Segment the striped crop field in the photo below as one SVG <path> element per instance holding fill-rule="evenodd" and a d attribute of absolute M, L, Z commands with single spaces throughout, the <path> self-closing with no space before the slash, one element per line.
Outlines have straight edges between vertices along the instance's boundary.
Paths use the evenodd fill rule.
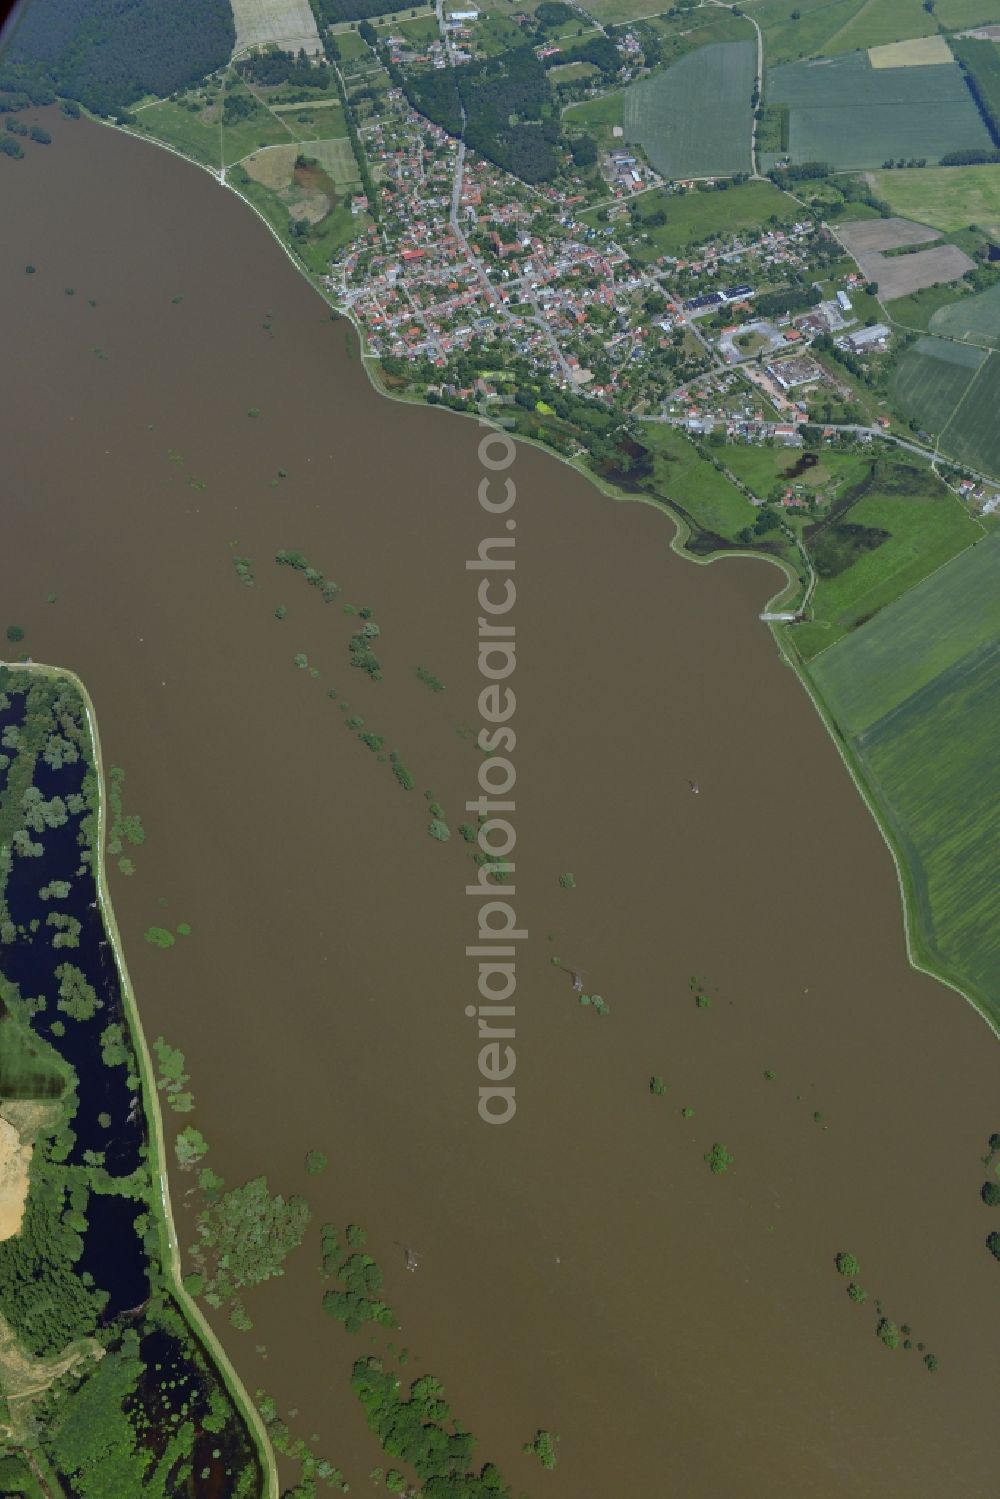
<path fill-rule="evenodd" d="M 794 163 L 820 159 L 839 169 L 878 168 L 888 157 L 924 158 L 935 163 L 946 153 L 962 149 L 991 149 L 992 143 L 957 63 L 920 68 L 872 69 L 867 53 L 859 51 L 832 59 L 817 59 L 771 68 L 767 74 L 766 95 L 769 106 L 784 105 L 789 109 L 789 154 Z"/>
<path fill-rule="evenodd" d="M 978 471 L 1000 478 L 1000 425 L 996 419 L 1000 407 L 1000 353 L 992 352 L 982 367 L 978 370 L 948 424 L 941 433 L 940 444 L 942 450 L 962 463 Z"/>
<path fill-rule="evenodd" d="M 872 798 L 902 867 L 914 953 L 921 962 L 964 990 L 995 1024 L 1000 1024 L 1000 702 L 1000 534 L 995 533 L 969 549 L 813 662 L 809 674 Z"/>
<path fill-rule="evenodd" d="M 630 142 L 641 144 L 654 167 L 667 178 L 677 179 L 728 176 L 751 170 L 752 93 L 756 68 L 756 48 L 752 42 L 730 42 L 708 45 L 690 53 L 658 75 L 629 86 L 624 95 L 625 138 Z"/>
<path fill-rule="evenodd" d="M 965 394 L 974 375 L 987 356 L 986 351 L 940 338 L 922 337 L 905 351 L 892 377 L 892 395 L 898 410 L 907 420 L 914 419 L 930 434 L 939 434 L 949 421 L 958 403 Z"/>

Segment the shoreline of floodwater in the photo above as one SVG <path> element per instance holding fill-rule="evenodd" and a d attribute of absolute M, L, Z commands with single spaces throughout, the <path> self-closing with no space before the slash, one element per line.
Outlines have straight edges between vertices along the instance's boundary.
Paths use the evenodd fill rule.
<path fill-rule="evenodd" d="M 837 729 L 835 721 L 809 675 L 807 667 L 798 661 L 784 634 L 788 626 L 778 623 L 769 623 L 782 659 L 791 667 L 806 692 L 885 843 L 893 863 L 899 891 L 907 959 L 912 968 L 940 982 L 963 999 L 983 1021 L 996 1038 L 1000 1040 L 1000 1024 L 979 1001 L 943 969 L 934 963 L 925 945 L 910 873 L 892 830 L 867 782 L 862 767 Z"/>
<path fill-rule="evenodd" d="M 93 868 L 100 913 L 114 956 L 122 997 L 139 1065 L 149 1137 L 151 1173 L 159 1185 L 159 1194 L 151 1194 L 148 1204 L 156 1219 L 160 1236 L 161 1262 L 172 1293 L 196 1337 L 203 1343 L 236 1409 L 248 1429 L 257 1454 L 265 1499 L 278 1499 L 278 1477 L 276 1459 L 258 1410 L 213 1330 L 183 1284 L 180 1250 L 171 1205 L 161 1110 L 148 1045 L 125 960 L 124 951 L 108 887 L 105 855 L 106 787 L 96 712 L 86 684 L 71 669 L 32 661 L 0 663 L 14 670 L 68 680 L 80 697 L 85 712 L 90 743 L 92 766 L 97 782 L 98 799 Z"/>

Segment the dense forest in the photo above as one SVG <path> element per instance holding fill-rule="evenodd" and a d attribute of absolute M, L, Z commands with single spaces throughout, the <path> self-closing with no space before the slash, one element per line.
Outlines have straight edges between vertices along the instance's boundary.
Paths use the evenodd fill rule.
<path fill-rule="evenodd" d="M 191 83 L 227 62 L 236 38 L 229 0 L 33 0 L 22 16 L 4 59 L 5 73 L 15 75 L 18 87 L 26 87 L 25 81 L 79 101 L 100 114 L 119 114 L 146 93 L 163 96 Z"/>
<path fill-rule="evenodd" d="M 334 25 L 347 21 L 362 20 L 412 8 L 412 0 L 313 0 L 313 7 L 320 25 Z"/>
<path fill-rule="evenodd" d="M 551 180 L 560 164 L 556 147 L 561 134 L 557 107 L 543 66 L 531 46 L 523 46 L 457 69 L 399 69 L 382 55 L 394 86 L 402 88 L 413 107 L 454 136 L 463 136 L 467 145 L 495 164 L 532 184 Z"/>
<path fill-rule="evenodd" d="M 331 69 L 325 65 L 313 66 L 302 49 L 297 56 L 289 52 L 275 49 L 251 56 L 237 65 L 237 70 L 241 76 L 265 87 L 277 86 L 284 84 L 298 88 L 325 90 L 329 88 L 331 80 Z"/>

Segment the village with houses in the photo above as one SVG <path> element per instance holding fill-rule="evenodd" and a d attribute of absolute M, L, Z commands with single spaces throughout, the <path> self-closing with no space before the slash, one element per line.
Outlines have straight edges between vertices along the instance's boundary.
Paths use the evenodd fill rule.
<path fill-rule="evenodd" d="M 853 419 L 823 422 L 823 441 L 866 446 L 891 429 L 890 416 L 857 411 L 858 389 L 835 356 L 849 355 L 855 366 L 885 354 L 893 340 L 890 327 L 870 312 L 873 299 L 858 268 L 843 258 L 829 231 L 806 218 L 712 240 L 684 256 L 663 255 L 641 265 L 627 248 L 634 197 L 661 182 L 630 148 L 612 147 L 600 162 L 610 198 L 599 226 L 581 185 L 530 187 L 464 147 L 410 106 L 401 90 L 390 89 L 382 113 L 364 127 L 364 145 L 380 181 L 382 217 L 332 263 L 324 284 L 363 332 L 366 352 L 390 370 L 402 370 L 418 396 L 462 402 L 503 402 L 503 373 L 513 360 L 526 361 L 557 388 L 574 391 L 643 420 L 671 423 L 696 438 L 721 433 L 727 442 L 797 446 L 825 406 Z M 754 302 L 790 279 L 817 289 L 816 301 L 803 312 L 758 315 Z M 474 352 L 485 370 L 471 385 L 455 382 L 455 357 Z M 995 508 L 993 489 L 966 478 L 961 492 Z M 799 503 L 791 488 L 783 502 Z M 831 259 L 841 274 L 831 280 Z"/>

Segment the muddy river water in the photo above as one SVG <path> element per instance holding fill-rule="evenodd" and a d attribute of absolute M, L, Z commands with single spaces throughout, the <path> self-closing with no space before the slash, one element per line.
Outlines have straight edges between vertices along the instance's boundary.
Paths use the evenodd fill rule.
<path fill-rule="evenodd" d="M 1000 1268 L 983 1247 L 991 1215 L 978 1199 L 987 1136 L 1000 1127 L 1000 1046 L 961 998 L 908 967 L 892 861 L 817 716 L 757 615 L 779 575 L 749 559 L 695 567 L 670 552 L 671 522 L 648 506 L 614 502 L 541 451 L 516 456 L 516 881 L 518 945 L 516 1118 L 499 1128 L 479 1120 L 475 997 L 475 864 L 456 830 L 478 788 L 477 576 L 464 567 L 484 536 L 503 534 L 477 504 L 479 433 L 474 422 L 378 397 L 329 312 L 247 208 L 203 172 L 118 132 L 53 116 L 51 146 L 2 163 L 0 268 L 5 364 L 0 600 L 35 658 L 72 666 L 93 692 L 107 762 L 127 769 L 126 802 L 147 828 L 130 879 L 112 872 L 115 904 L 146 1028 L 184 1050 L 198 1107 L 189 1118 L 211 1142 L 210 1163 L 231 1183 L 265 1172 L 274 1190 L 306 1192 L 314 1225 L 283 1276 L 248 1297 L 253 1332 L 216 1325 L 248 1387 L 264 1386 L 362 1491 L 381 1455 L 349 1387 L 350 1362 L 374 1346 L 322 1314 L 318 1224 L 364 1224 L 415 1373 L 429 1370 L 516 1491 L 564 1499 L 629 1499 L 639 1495 L 756 1499 L 974 1499 L 994 1493 Z M 347 603 L 373 610 L 382 681 L 350 668 Z M 889 1351 L 875 1337 L 875 1300 L 941 1360 L 931 1376 L 916 1349 Z M 417 784 L 407 792 L 345 722 L 355 714 L 401 756 Z M 332 606 L 273 555 L 294 547 L 343 590 Z M 519 1449 L 540 1427 L 560 1435 L 558 1467 L 548 1474 Z M 854 1251 L 870 1300 L 853 1306 L 832 1257 Z M 166 952 L 142 941 L 146 927 L 185 922 L 193 932 Z M 172 1181 L 181 1236 L 193 1234 L 192 1176 Z M 609 1005 L 604 1018 L 576 1001 L 568 968 Z M 452 840 L 429 838 L 426 790 L 441 804 Z M 702 1159 L 718 1140 L 735 1159 L 720 1177 Z M 324 1175 L 305 1174 L 308 1149 L 328 1154 Z M 255 586 L 242 586 L 232 557 L 249 558 Z M 429 691 L 418 665 L 446 684 Z M 712 1002 L 695 1005 L 692 975 Z"/>

